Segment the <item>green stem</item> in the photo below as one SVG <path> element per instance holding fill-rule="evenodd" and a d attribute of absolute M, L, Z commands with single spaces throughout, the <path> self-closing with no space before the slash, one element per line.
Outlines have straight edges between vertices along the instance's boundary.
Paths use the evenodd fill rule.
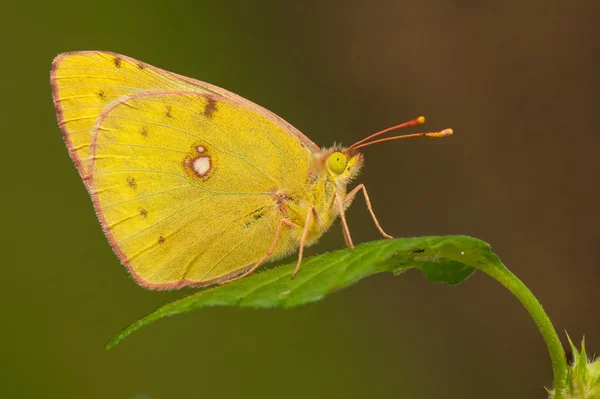
<path fill-rule="evenodd" d="M 564 351 L 561 343 L 552 323 L 537 299 L 527 287 L 519 278 L 502 265 L 495 262 L 496 267 L 486 267 L 479 269 L 486 273 L 502 284 L 506 288 L 522 303 L 534 320 L 547 346 L 550 356 L 552 364 L 554 380 L 555 399 L 561 399 L 566 386 L 567 370 L 568 368 Z"/>

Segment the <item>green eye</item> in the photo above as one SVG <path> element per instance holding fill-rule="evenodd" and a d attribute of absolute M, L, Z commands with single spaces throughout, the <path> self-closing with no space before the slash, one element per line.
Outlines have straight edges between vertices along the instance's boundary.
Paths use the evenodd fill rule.
<path fill-rule="evenodd" d="M 342 174 L 346 168 L 347 162 L 347 158 L 343 153 L 339 152 L 335 152 L 328 157 L 327 163 L 329 170 L 336 174 Z"/>

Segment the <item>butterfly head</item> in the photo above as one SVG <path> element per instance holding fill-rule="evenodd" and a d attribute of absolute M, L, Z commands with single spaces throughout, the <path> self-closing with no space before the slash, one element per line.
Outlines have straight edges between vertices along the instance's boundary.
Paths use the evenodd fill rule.
<path fill-rule="evenodd" d="M 325 160 L 326 168 L 330 176 L 335 180 L 347 183 L 357 176 L 363 164 L 363 155 L 360 153 L 354 150 L 339 148 L 335 148 L 330 150 Z"/>

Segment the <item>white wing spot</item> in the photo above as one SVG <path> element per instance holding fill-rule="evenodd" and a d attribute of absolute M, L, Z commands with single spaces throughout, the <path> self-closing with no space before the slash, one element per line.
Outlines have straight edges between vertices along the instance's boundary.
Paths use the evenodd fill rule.
<path fill-rule="evenodd" d="M 211 166 L 210 157 L 198 157 L 200 158 L 196 158 L 193 162 L 193 168 L 194 170 L 199 176 L 204 177 L 208 172 L 209 171 Z"/>
<path fill-rule="evenodd" d="M 197 149 L 198 152 L 201 153 L 205 152 L 205 148 L 202 146 L 198 146 Z"/>

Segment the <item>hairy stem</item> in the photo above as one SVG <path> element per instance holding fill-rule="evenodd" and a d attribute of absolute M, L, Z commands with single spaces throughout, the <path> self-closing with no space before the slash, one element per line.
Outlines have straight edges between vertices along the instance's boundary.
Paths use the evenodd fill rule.
<path fill-rule="evenodd" d="M 489 275 L 499 282 L 513 294 L 520 301 L 530 314 L 537 326 L 547 346 L 552 364 L 554 381 L 555 399 L 560 399 L 566 387 L 567 372 L 568 368 L 565 355 L 564 350 L 552 323 L 538 300 L 526 286 L 511 272 L 498 261 L 490 262 L 496 267 L 483 267 L 479 269 Z"/>

